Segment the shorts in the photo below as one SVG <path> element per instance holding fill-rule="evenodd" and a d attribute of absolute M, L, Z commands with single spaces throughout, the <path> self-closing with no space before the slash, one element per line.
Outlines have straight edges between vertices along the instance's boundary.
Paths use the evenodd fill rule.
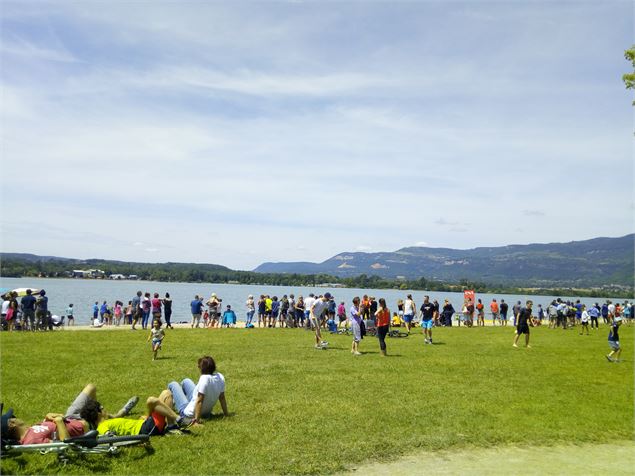
<path fill-rule="evenodd" d="M 608 341 L 610 347 L 613 351 L 617 351 L 620 350 L 620 346 L 619 341 Z"/>
<path fill-rule="evenodd" d="M 65 418 L 74 419 L 81 419 L 80 413 L 88 404 L 88 403 L 93 401 L 93 399 L 83 392 L 80 392 L 78 396 L 74 400 L 66 411 Z"/>
<path fill-rule="evenodd" d="M 74 320 L 74 316 L 72 315 L 67 315 L 67 320 Z"/>
<path fill-rule="evenodd" d="M 140 429 L 139 434 L 150 435 L 162 435 L 164 431 L 166 425 L 166 421 L 165 417 L 161 415 L 154 411 L 150 416 L 148 416 L 142 425 Z"/>
<path fill-rule="evenodd" d="M 153 347 L 158 344 L 160 346 L 162 342 L 162 339 L 152 339 L 152 345 Z"/>
<path fill-rule="evenodd" d="M 433 322 L 430 318 L 430 320 L 422 320 L 421 323 L 421 327 L 424 329 L 432 329 L 432 326 Z"/>
<path fill-rule="evenodd" d="M 403 317 L 404 321 L 407 323 L 411 323 L 413 319 L 414 314 L 405 314 Z"/>
<path fill-rule="evenodd" d="M 523 334 L 529 334 L 529 326 L 526 324 L 522 325 L 518 325 L 516 328 L 516 332 L 518 335 Z"/>

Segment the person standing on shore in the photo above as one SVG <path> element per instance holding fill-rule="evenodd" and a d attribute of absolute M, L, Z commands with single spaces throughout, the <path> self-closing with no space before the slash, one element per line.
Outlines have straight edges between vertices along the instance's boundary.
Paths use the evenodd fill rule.
<path fill-rule="evenodd" d="M 255 304 L 253 295 L 250 294 L 247 299 L 246 304 L 246 326 L 252 325 L 253 318 L 255 313 Z"/>
<path fill-rule="evenodd" d="M 152 312 L 153 320 L 161 320 L 162 314 L 162 301 L 159 297 L 159 293 L 155 292 L 151 301 L 151 308 Z"/>
<path fill-rule="evenodd" d="M 363 337 L 361 334 L 361 316 L 359 310 L 359 306 L 360 300 L 357 296 L 353 298 L 353 303 L 350 309 L 350 314 L 351 330 L 353 334 L 353 338 L 351 352 L 354 355 L 363 355 L 359 351 L 359 343 Z"/>
<path fill-rule="evenodd" d="M 478 302 L 476 306 L 477 314 L 477 327 L 480 326 L 485 326 L 484 319 L 485 314 L 484 311 L 484 306 L 481 299 L 478 299 Z"/>
<path fill-rule="evenodd" d="M 48 330 L 52 330 L 52 324 L 48 312 L 48 296 L 47 298 L 45 290 L 41 290 L 35 304 L 36 308 L 36 312 L 37 324 L 38 329 L 44 331 Z"/>
<path fill-rule="evenodd" d="M 191 302 L 191 311 L 192 317 L 191 328 L 199 328 L 202 313 L 203 305 L 202 299 L 196 294 Z"/>
<path fill-rule="evenodd" d="M 443 325 L 447 327 L 451 327 L 452 325 L 452 318 L 455 312 L 455 310 L 452 305 L 447 298 L 446 300 L 445 298 L 444 305 L 442 310 L 443 320 Z"/>
<path fill-rule="evenodd" d="M 142 292 L 139 290 L 133 298 L 131 302 L 133 319 L 131 327 L 132 330 L 136 330 L 136 325 L 139 320 L 142 319 L 142 311 L 141 302 Z"/>
<path fill-rule="evenodd" d="M 74 304 L 70 303 L 67 308 L 66 310 L 67 326 L 74 326 L 74 317 L 73 313 L 74 313 L 73 305 Z"/>
<path fill-rule="evenodd" d="M 314 325 L 315 339 L 316 343 L 314 348 L 318 349 L 326 349 L 329 343 L 322 339 L 320 327 L 320 321 L 321 317 L 328 307 L 328 301 L 332 298 L 331 294 L 327 292 L 320 298 L 314 300 L 309 311 L 309 319 L 313 327 Z"/>
<path fill-rule="evenodd" d="M 173 329 L 173 326 L 171 325 L 172 305 L 172 300 L 169 293 L 167 291 L 164 298 L 162 299 L 166 324 L 166 329 L 168 328 Z"/>
<path fill-rule="evenodd" d="M 507 321 L 508 305 L 505 301 L 504 299 L 501 299 L 500 307 L 500 311 L 501 325 L 503 326 L 507 326 Z"/>
<path fill-rule="evenodd" d="M 142 329 L 147 329 L 151 310 L 151 304 L 150 293 L 146 292 L 143 297 L 141 302 L 142 312 Z"/>
<path fill-rule="evenodd" d="M 495 326 L 497 321 L 500 321 L 499 308 L 499 306 L 495 298 L 494 298 L 490 304 L 490 308 L 492 316 L 492 325 Z"/>
<path fill-rule="evenodd" d="M 304 327 L 304 323 L 305 307 L 304 299 L 302 295 L 299 295 L 298 299 L 295 306 L 295 317 L 296 315 L 295 321 L 296 327 Z"/>
<path fill-rule="evenodd" d="M 384 298 L 380 298 L 379 303 L 378 310 L 376 311 L 374 316 L 376 321 L 377 335 L 379 342 L 380 346 L 380 350 L 381 356 L 386 357 L 387 355 L 387 350 L 385 340 L 387 334 L 390 326 L 390 310 L 387 308 L 386 303 Z M 432 310 L 431 317 L 432 319 L 433 312 Z"/>
<path fill-rule="evenodd" d="M 410 330 L 416 309 L 416 306 L 411 294 L 407 294 L 407 298 L 404 302 L 404 314 L 403 318 L 406 325 L 407 332 L 410 333 Z"/>
<path fill-rule="evenodd" d="M 17 293 L 12 291 L 8 296 L 7 305 L 5 313 L 5 318 L 7 322 L 7 330 L 12 331 L 14 330 L 18 312 Z"/>
<path fill-rule="evenodd" d="M 520 309 L 517 315 L 516 322 L 517 323 L 513 347 L 518 347 L 517 344 L 521 334 L 525 334 L 525 347 L 530 349 L 529 341 L 530 335 L 529 326 L 531 322 L 532 308 L 533 302 L 530 300 L 526 301 L 526 306 Z"/>

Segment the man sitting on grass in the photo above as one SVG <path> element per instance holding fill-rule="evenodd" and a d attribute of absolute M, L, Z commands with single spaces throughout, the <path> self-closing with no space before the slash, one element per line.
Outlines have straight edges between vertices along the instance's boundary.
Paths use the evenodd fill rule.
<path fill-rule="evenodd" d="M 88 403 L 81 413 L 82 418 L 88 422 L 91 427 L 96 428 L 100 435 L 109 434 L 114 434 L 118 436 L 143 434 L 152 436 L 164 434 L 169 425 L 176 425 L 180 428 L 185 428 L 191 425 L 191 419 L 180 417 L 171 409 L 172 401 L 172 394 L 165 389 L 159 397 L 148 397 L 146 402 L 147 414 L 139 418 L 109 418 L 107 413 L 103 409 L 99 402 L 93 401 Z"/>
<path fill-rule="evenodd" d="M 168 387 L 169 391 L 173 397 L 174 407 L 179 414 L 184 417 L 193 418 L 193 423 L 198 425 L 202 423 L 202 418 L 210 416 L 213 408 L 218 400 L 219 401 L 224 415 L 229 416 L 225 394 L 225 380 L 223 375 L 216 371 L 216 365 L 214 359 L 210 356 L 205 356 L 198 359 L 198 367 L 201 375 L 200 375 L 197 385 L 189 378 L 184 379 L 180 384 L 175 381 L 169 382 Z"/>

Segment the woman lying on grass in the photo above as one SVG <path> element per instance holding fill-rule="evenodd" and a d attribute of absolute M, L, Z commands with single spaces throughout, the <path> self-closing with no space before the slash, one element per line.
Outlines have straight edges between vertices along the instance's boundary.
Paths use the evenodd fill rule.
<path fill-rule="evenodd" d="M 164 434 L 169 425 L 176 425 L 180 428 L 185 428 L 191 425 L 191 419 L 177 415 L 171 408 L 173 402 L 171 393 L 165 389 L 158 397 L 148 397 L 146 402 L 147 414 L 139 418 L 109 418 L 100 403 L 92 400 L 82 409 L 81 416 L 91 427 L 96 428 L 99 434 L 113 433 L 118 436 L 146 434 L 152 436 Z"/>

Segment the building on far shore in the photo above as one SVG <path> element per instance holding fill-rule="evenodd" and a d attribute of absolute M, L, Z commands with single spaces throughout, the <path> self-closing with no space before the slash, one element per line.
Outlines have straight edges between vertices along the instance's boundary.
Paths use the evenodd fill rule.
<path fill-rule="evenodd" d="M 103 270 L 95 269 L 88 270 L 73 270 L 70 276 L 74 278 L 95 279 L 102 279 L 105 277 L 105 273 Z"/>

